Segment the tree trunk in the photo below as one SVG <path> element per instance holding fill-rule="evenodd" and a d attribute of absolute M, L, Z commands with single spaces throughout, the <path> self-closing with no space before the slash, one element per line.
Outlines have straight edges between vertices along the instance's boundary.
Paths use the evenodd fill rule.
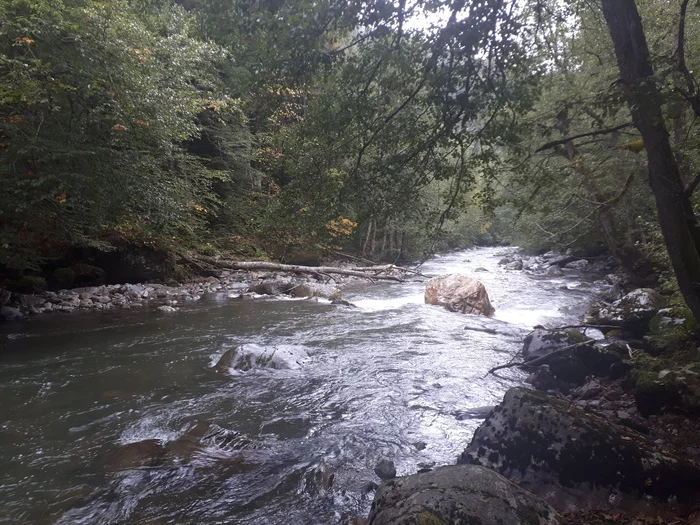
<path fill-rule="evenodd" d="M 669 134 L 664 123 L 661 94 L 655 84 L 654 74 L 649 59 L 649 52 L 640 16 L 634 0 L 602 0 L 604 14 L 614 45 L 621 77 L 634 123 L 642 136 L 647 152 L 650 185 L 655 197 L 658 216 L 664 239 L 678 284 L 686 303 L 696 319 L 700 319 L 700 258 L 697 231 L 700 231 L 689 199 L 685 192 L 678 165 L 671 148 Z"/>

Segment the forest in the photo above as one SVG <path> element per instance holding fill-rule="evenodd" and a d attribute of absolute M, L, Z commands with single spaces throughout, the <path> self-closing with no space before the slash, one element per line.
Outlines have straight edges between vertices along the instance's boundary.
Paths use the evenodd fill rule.
<path fill-rule="evenodd" d="M 700 293 L 691 289 L 700 278 L 696 220 L 694 216 L 700 96 L 695 75 L 697 7 L 686 0 L 624 2 L 625 7 L 582 1 L 389 2 L 168 0 L 4 0 L 0 5 L 1 62 L 0 105 L 0 270 L 11 285 L 31 287 L 70 285 L 107 269 L 110 279 L 176 276 L 178 255 L 182 251 L 306 262 L 338 249 L 385 261 L 417 260 L 437 250 L 476 244 L 513 243 L 532 250 L 573 249 L 589 254 L 609 252 L 636 266 L 660 270 L 675 287 L 674 269 L 692 311 L 700 313 Z M 614 33 L 641 17 L 645 25 L 634 36 Z"/>
<path fill-rule="evenodd" d="M 179 264 L 184 253 L 312 263 L 337 250 L 383 261 L 417 261 L 434 252 L 461 246 L 508 243 L 541 253 L 551 248 L 591 255 L 611 253 L 639 272 L 658 273 L 669 287 L 679 286 L 690 309 L 700 313 L 698 227 L 695 217 L 700 96 L 694 71 L 699 42 L 697 5 L 688 1 L 597 2 L 586 0 L 443 2 L 225 0 L 3 0 L 0 4 L 0 181 L 0 272 L 9 288 L 69 287 L 105 274 L 109 281 L 176 278 L 188 269 Z M 642 20 L 634 35 L 624 32 Z"/>

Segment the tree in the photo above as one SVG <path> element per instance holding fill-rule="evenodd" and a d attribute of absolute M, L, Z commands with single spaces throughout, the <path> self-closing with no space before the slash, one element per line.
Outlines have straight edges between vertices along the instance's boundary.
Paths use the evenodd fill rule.
<path fill-rule="evenodd" d="M 659 221 L 668 252 L 680 290 L 688 306 L 696 319 L 700 319 L 700 226 L 693 210 L 688 191 L 683 183 L 677 160 L 672 150 L 662 108 L 662 97 L 649 58 L 649 51 L 641 18 L 634 0 L 602 0 L 603 12 L 613 41 L 621 78 L 622 86 L 636 127 L 642 136 L 647 153 L 649 182 L 655 197 Z"/>

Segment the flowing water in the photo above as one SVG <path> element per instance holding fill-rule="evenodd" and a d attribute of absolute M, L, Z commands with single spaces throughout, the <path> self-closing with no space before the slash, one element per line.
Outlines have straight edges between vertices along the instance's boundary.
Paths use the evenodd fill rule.
<path fill-rule="evenodd" d="M 485 375 L 489 368 L 509 360 L 520 347 L 524 330 L 539 323 L 566 324 L 576 321 L 599 288 L 577 273 L 555 278 L 506 271 L 496 264 L 505 250 L 489 248 L 459 252 L 435 258 L 421 269 L 428 276 L 487 268 L 473 275 L 485 283 L 497 313 L 493 320 L 463 315 L 423 304 L 424 282 L 354 284 L 343 291 L 357 309 L 306 300 L 200 301 L 169 315 L 146 309 L 45 316 L 0 327 L 0 524 L 278 524 L 307 525 L 336 524 L 349 517 L 366 515 L 374 494 L 364 489 L 368 481 L 379 481 L 372 469 L 382 457 L 395 462 L 399 476 L 435 465 L 451 464 L 468 443 L 480 420 L 455 417 L 471 408 L 498 403 L 506 389 L 523 378 L 518 371 L 505 371 L 506 379 Z M 157 465 L 115 469 L 108 464 L 117 447 L 144 440 L 176 441 L 194 421 L 207 421 L 256 441 L 256 447 L 230 447 L 211 439 L 206 446 L 171 456 Z M 217 373 L 211 367 L 226 349 L 245 342 L 306 351 L 309 358 L 299 369 Z M 490 328 L 494 333 L 464 329 L 466 325 Z"/>

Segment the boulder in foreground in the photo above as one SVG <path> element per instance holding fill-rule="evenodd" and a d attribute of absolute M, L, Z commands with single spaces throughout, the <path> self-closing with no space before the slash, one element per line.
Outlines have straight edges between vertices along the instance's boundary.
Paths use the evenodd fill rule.
<path fill-rule="evenodd" d="M 519 487 L 494 471 L 475 465 L 458 465 L 438 468 L 433 471 L 396 479 L 381 485 L 375 496 L 367 525 L 443 525 L 466 524 L 495 525 L 555 525 L 559 523 L 554 509 L 531 493 Z"/>
<path fill-rule="evenodd" d="M 661 449 L 640 434 L 574 407 L 568 401 L 550 397 L 542 393 L 522 388 L 512 388 L 506 394 L 503 401 L 477 430 L 471 443 L 458 459 L 460 464 L 475 464 L 494 469 L 523 487 L 544 496 L 558 509 L 576 499 L 577 494 L 595 492 L 606 496 L 613 490 L 636 498 L 645 497 L 664 502 L 670 499 L 692 504 L 700 502 L 700 467 Z M 590 501 L 593 496 L 587 495 L 585 500 Z"/>
<path fill-rule="evenodd" d="M 426 285 L 425 300 L 427 304 L 444 306 L 451 311 L 469 314 L 483 315 L 491 317 L 496 311 L 491 304 L 486 290 L 483 284 L 477 280 L 463 274 L 452 274 L 431 279 Z"/>

